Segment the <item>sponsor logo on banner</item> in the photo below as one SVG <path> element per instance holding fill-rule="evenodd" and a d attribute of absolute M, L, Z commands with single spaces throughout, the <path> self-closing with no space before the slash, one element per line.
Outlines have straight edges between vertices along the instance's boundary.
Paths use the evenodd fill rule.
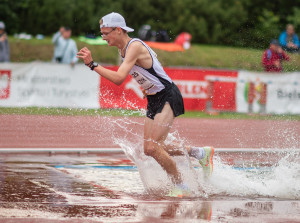
<path fill-rule="evenodd" d="M 207 81 L 202 81 L 184 80 L 174 80 L 174 81 L 180 90 L 184 98 L 199 99 L 206 99 L 207 97 L 207 88 L 208 84 Z"/>
<path fill-rule="evenodd" d="M 207 97 L 207 85 L 208 85 L 206 81 L 188 81 L 178 80 L 174 80 L 174 81 L 180 90 L 184 98 L 202 99 L 206 99 Z M 130 80 L 130 81 L 125 84 L 125 89 L 129 89 L 133 91 L 138 97 L 142 99 L 143 98 L 143 94 L 140 85 L 133 79 Z"/>
<path fill-rule="evenodd" d="M 286 114 L 300 114 L 300 73 L 285 73 L 277 74 L 257 73 L 244 71 L 240 71 L 238 76 L 238 80 L 236 92 L 237 104 L 237 112 L 256 112 L 263 113 Z"/>
<path fill-rule="evenodd" d="M 245 83 L 244 88 L 244 100 L 248 103 L 256 103 L 260 104 L 261 100 L 264 83 L 263 83 L 259 81 L 257 82 L 249 82 Z"/>
<path fill-rule="evenodd" d="M 9 98 L 10 92 L 11 73 L 11 71 L 9 70 L 0 70 L 0 99 L 5 99 Z"/>
<path fill-rule="evenodd" d="M 282 100 L 288 99 L 289 100 L 299 100 L 300 102 L 300 90 L 298 89 L 287 89 L 279 88 L 276 90 L 277 94 L 277 98 Z"/>
<path fill-rule="evenodd" d="M 141 99 L 143 99 L 143 95 L 140 85 L 133 79 L 130 80 L 130 81 L 125 84 L 125 88 L 126 90 L 130 89 L 131 90 Z"/>

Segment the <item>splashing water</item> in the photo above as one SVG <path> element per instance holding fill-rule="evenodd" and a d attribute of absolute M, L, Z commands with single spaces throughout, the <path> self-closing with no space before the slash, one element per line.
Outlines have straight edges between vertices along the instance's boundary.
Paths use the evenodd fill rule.
<path fill-rule="evenodd" d="M 190 159 L 187 155 L 183 156 L 173 157 L 183 177 L 184 183 L 188 185 L 195 197 L 211 196 L 215 197 L 232 196 L 252 198 L 265 197 L 272 197 L 280 199 L 300 199 L 300 156 L 296 153 L 291 152 L 283 157 L 278 163 L 269 163 L 269 167 L 247 168 L 235 168 L 221 160 L 221 155 L 215 155 L 214 160 L 214 174 L 208 179 L 204 178 L 203 171 L 195 159 Z M 139 125 L 141 129 L 144 124 L 127 117 L 109 120 L 113 141 L 123 149 L 128 158 L 132 160 L 136 165 L 138 169 L 141 181 L 136 180 L 136 183 L 142 183 L 145 189 L 146 193 L 163 195 L 173 186 L 171 180 L 159 164 L 151 157 L 144 155 L 143 150 L 143 132 L 135 132 L 133 126 Z M 183 146 L 185 140 L 180 140 L 177 132 L 169 133 L 166 143 L 171 143 L 179 140 Z M 122 130 L 116 134 L 113 130 L 117 128 Z M 135 174 L 132 170 L 130 174 Z"/>
<path fill-rule="evenodd" d="M 215 157 L 214 168 L 213 176 L 209 180 L 205 181 L 201 184 L 206 192 L 210 195 L 233 196 L 256 198 L 261 197 L 272 197 L 286 199 L 300 199 L 300 163 L 288 161 L 290 155 L 283 158 L 276 164 L 270 167 L 264 167 L 249 169 L 246 168 L 236 169 L 229 165 L 222 163 L 220 157 Z"/>
<path fill-rule="evenodd" d="M 118 144 L 124 151 L 128 158 L 134 162 L 138 168 L 140 175 L 142 181 L 147 192 L 153 194 L 164 194 L 174 186 L 171 180 L 166 173 L 158 163 L 151 157 L 145 155 L 143 151 L 143 133 L 132 132 L 132 125 L 143 125 L 126 118 L 114 120 L 114 124 L 125 131 L 124 133 L 118 135 L 118 137 L 114 136 L 114 143 Z M 184 181 L 194 193 L 199 195 L 200 188 L 198 182 L 196 173 L 187 155 L 183 156 L 175 157 L 176 162 L 179 170 L 182 174 Z M 167 138 L 166 143 L 172 143 L 177 137 L 174 136 L 176 133 L 170 133 Z"/>

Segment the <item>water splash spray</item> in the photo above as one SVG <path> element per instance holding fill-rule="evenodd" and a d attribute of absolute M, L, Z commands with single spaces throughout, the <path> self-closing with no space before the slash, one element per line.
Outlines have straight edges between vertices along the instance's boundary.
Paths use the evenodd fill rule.
<path fill-rule="evenodd" d="M 271 160 L 265 160 L 263 164 L 268 163 L 270 167 L 244 170 L 234 169 L 232 165 L 228 165 L 219 156 L 215 155 L 214 166 L 214 172 L 211 178 L 205 179 L 201 168 L 194 158 L 191 161 L 185 151 L 184 156 L 173 157 L 183 178 L 184 182 L 188 185 L 193 192 L 194 196 L 220 196 L 263 197 L 270 197 L 297 199 L 300 198 L 300 181 L 298 180 L 300 176 L 300 166 L 299 161 L 289 161 L 292 156 L 296 156 L 299 160 L 299 156 L 291 153 L 285 156 L 278 162 L 273 164 Z M 123 149 L 128 158 L 132 160 L 136 165 L 140 174 L 140 177 L 146 192 L 152 194 L 163 194 L 173 186 L 172 182 L 160 165 L 151 157 L 145 155 L 143 149 L 143 128 L 144 122 L 140 120 L 138 121 L 129 117 L 113 118 L 108 116 L 104 117 L 102 115 L 103 124 L 110 134 L 111 139 Z M 180 137 L 176 131 L 169 134 L 166 140 L 167 144 L 175 143 L 180 145 L 182 151 L 186 141 Z M 123 97 L 123 102 L 132 108 L 136 108 L 133 113 L 139 112 L 145 114 L 145 110 L 140 110 L 132 103 L 128 104 Z M 247 156 L 247 154 L 240 154 L 240 156 Z M 140 131 L 136 131 L 138 125 Z M 270 133 L 270 137 L 275 135 Z"/>

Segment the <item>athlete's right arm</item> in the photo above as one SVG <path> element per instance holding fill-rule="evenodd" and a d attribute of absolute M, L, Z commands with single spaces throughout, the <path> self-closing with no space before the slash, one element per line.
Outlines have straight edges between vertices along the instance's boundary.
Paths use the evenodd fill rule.
<path fill-rule="evenodd" d="M 95 71 L 100 75 L 105 78 L 114 83 L 117 85 L 121 85 L 124 81 L 125 80 L 136 61 L 141 50 L 139 45 L 134 45 L 128 49 L 124 62 L 122 63 L 117 71 L 113 71 L 104 67 L 100 65 L 94 68 L 94 72 Z M 89 64 L 92 60 L 93 61 L 90 50 L 87 49 L 89 48 L 84 47 L 78 52 L 77 57 L 83 59 L 85 64 Z"/>

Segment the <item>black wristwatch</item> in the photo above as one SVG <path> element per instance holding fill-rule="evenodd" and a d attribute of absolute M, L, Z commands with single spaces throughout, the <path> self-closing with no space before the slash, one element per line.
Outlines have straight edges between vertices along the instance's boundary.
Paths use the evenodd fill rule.
<path fill-rule="evenodd" d="M 98 66 L 98 63 L 97 63 L 93 61 L 92 61 L 88 64 L 85 65 L 88 66 L 91 70 L 95 70 L 93 69 Z"/>

